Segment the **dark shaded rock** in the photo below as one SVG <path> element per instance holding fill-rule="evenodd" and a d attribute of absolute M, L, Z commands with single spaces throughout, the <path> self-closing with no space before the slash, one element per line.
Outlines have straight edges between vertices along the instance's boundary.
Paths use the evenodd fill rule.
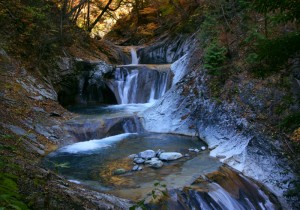
<path fill-rule="evenodd" d="M 51 112 L 50 115 L 52 117 L 62 117 L 62 115 L 56 112 Z"/>
<path fill-rule="evenodd" d="M 156 157 L 159 157 L 160 154 L 166 151 L 164 150 L 158 149 L 158 151 L 156 151 Z"/>

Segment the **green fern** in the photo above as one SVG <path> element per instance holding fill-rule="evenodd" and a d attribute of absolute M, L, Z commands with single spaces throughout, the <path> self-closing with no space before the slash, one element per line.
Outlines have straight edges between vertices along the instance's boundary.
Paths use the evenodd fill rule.
<path fill-rule="evenodd" d="M 21 201 L 22 196 L 20 195 L 17 183 L 16 184 L 17 177 L 14 175 L 6 173 L 1 173 L 0 176 L 0 208 L 1 210 L 8 209 L 25 210 L 29 209 L 26 204 Z"/>

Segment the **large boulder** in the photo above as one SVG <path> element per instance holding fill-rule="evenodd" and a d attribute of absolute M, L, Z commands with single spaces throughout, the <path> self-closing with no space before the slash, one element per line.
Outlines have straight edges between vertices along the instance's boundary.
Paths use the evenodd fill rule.
<path fill-rule="evenodd" d="M 156 158 L 152 158 L 149 162 L 146 163 L 148 163 L 150 167 L 155 168 L 161 168 L 163 166 L 163 162 L 160 160 Z"/>
<path fill-rule="evenodd" d="M 162 160 L 166 161 L 179 159 L 180 158 L 184 156 L 180 153 L 176 152 L 164 152 L 160 154 L 159 159 Z"/>
<path fill-rule="evenodd" d="M 140 152 L 138 155 L 139 157 L 147 160 L 147 159 L 151 159 L 151 158 L 155 157 L 156 153 L 155 151 L 151 150 L 147 150 Z"/>

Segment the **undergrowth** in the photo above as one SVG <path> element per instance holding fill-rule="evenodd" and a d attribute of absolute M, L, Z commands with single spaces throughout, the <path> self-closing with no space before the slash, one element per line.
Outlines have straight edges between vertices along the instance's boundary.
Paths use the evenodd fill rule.
<path fill-rule="evenodd" d="M 17 182 L 19 177 L 14 174 L 8 171 L 14 170 L 18 170 L 18 166 L 8 162 L 2 157 L 0 159 L 0 209 L 3 210 L 8 209 L 25 210 L 29 209 L 25 203 L 23 201 L 23 196 L 20 194 L 19 189 Z"/>

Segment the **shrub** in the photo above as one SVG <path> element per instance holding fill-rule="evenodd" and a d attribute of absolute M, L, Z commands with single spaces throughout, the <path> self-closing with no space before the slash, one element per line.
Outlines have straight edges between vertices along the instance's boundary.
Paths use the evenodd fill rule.
<path fill-rule="evenodd" d="M 205 48 L 204 61 L 204 66 L 208 71 L 209 74 L 214 75 L 221 75 L 222 71 L 222 69 L 226 60 L 226 56 L 227 50 L 224 46 L 220 46 L 216 41 L 213 41 L 209 46 Z"/>

